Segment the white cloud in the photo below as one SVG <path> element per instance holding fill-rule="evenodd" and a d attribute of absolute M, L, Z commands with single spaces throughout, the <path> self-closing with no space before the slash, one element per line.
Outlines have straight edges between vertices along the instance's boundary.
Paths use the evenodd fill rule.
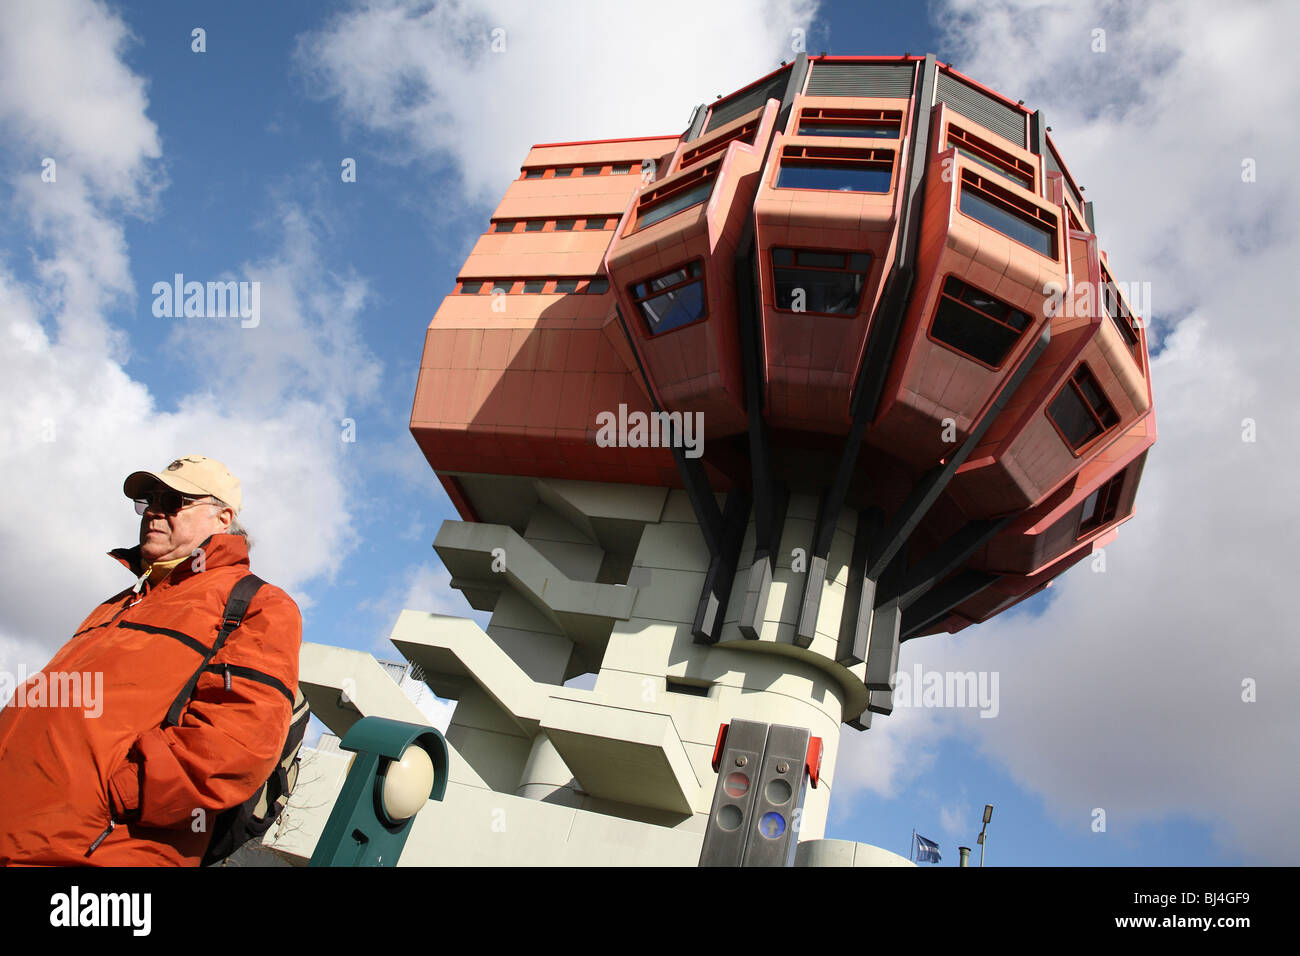
<path fill-rule="evenodd" d="M 103 551 L 136 540 L 138 521 L 120 492 L 120 479 L 136 468 L 159 468 L 176 455 L 202 453 L 225 461 L 244 484 L 247 522 L 255 538 L 254 565 L 261 575 L 293 592 L 306 611 L 305 582 L 334 572 L 353 539 L 347 505 L 349 477 L 338 427 L 342 415 L 374 394 L 380 369 L 359 340 L 356 323 L 368 291 L 353 275 L 335 275 L 321 260 L 305 208 L 282 202 L 275 209 L 284 231 L 278 251 L 239 270 L 263 281 L 261 325 L 242 330 L 237 320 L 153 319 L 176 333 L 166 369 L 149 368 L 150 382 L 185 383 L 175 407 L 160 407 L 148 384 L 125 373 L 129 339 L 109 318 L 111 308 L 135 302 L 124 230 L 126 216 L 148 215 L 160 197 L 159 136 L 148 115 L 144 81 L 121 61 L 129 32 L 117 16 L 90 0 L 0 6 L 0 124 L 11 188 L 8 216 L 31 234 L 29 279 L 20 279 L 15 249 L 0 264 L 0 340 L 5 343 L 5 374 L 0 380 L 0 466 L 10 507 L 0 512 L 0 657 L 31 668 L 41 666 L 95 605 L 130 582 Z M 47 154 L 58 159 L 56 182 L 40 181 L 40 159 Z"/>
<path fill-rule="evenodd" d="M 931 637 L 904 646 L 902 666 L 1000 672 L 1001 712 L 996 720 L 980 719 L 975 711 L 953 712 L 963 735 L 1009 769 L 1021 786 L 1044 797 L 1048 812 L 1071 833 L 1089 834 L 1092 808 L 1106 808 L 1109 834 L 1132 831 L 1149 821 L 1191 819 L 1208 824 L 1228 856 L 1254 862 L 1293 862 L 1300 850 L 1292 813 L 1300 797 L 1300 749 L 1292 710 L 1300 669 L 1290 603 L 1297 522 L 1294 437 L 1300 402 L 1291 365 L 1300 345 L 1288 288 L 1300 250 L 1294 217 L 1281 211 L 1300 208 L 1300 186 L 1286 170 L 1300 138 L 1287 106 L 1300 96 L 1300 74 L 1275 65 L 1291 62 L 1288 40 L 1300 26 L 1300 10 L 1289 4 L 1154 3 L 1137 7 L 953 2 L 935 12 L 959 69 L 976 79 L 1044 110 L 1068 165 L 1096 203 L 1098 229 L 1120 280 L 1151 281 L 1158 319 L 1176 321 L 1152 370 L 1160 437 L 1150 456 L 1133 519 L 1107 551 L 1105 574 L 1080 565 L 1058 582 L 1055 599 L 1040 617 L 1021 615 L 969 629 L 953 639 Z M 938 720 L 907 743 L 929 747 L 953 725 Z M 1242 158 L 1256 158 L 1260 180 L 1242 182 Z M 1091 52 L 1092 29 L 1107 29 L 1107 53 Z M 1242 419 L 1258 421 L 1258 441 L 1242 442 Z M 1258 701 L 1242 702 L 1242 681 L 1258 681 Z"/>
<path fill-rule="evenodd" d="M 535 4 L 490 0 L 452 4 L 378 0 L 339 14 L 323 29 L 301 38 L 298 57 L 315 92 L 336 98 L 347 123 L 381 135 L 381 150 L 392 161 L 441 161 L 461 176 L 470 200 L 495 203 L 533 143 L 680 133 L 696 104 L 738 89 L 793 57 L 791 30 L 806 27 L 816 4 L 810 0 L 776 0 L 702 4 L 673 0 L 650 7 L 570 1 Z"/>

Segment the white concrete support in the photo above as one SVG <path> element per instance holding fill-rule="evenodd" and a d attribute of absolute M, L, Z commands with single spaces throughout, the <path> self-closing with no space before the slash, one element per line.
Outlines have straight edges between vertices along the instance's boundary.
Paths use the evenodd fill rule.
<path fill-rule="evenodd" d="M 814 639 L 807 649 L 792 642 L 817 504 L 811 496 L 792 495 L 769 598 L 759 615 L 758 640 L 746 640 L 737 627 L 755 535 L 750 521 L 719 643 L 696 644 L 690 631 L 710 557 L 685 492 L 585 482 L 497 478 L 476 486 L 482 523 L 446 522 L 434 545 L 473 605 L 494 611 L 486 632 L 469 620 L 411 610 L 402 612 L 391 638 L 436 694 L 459 701 L 446 734 L 453 760 L 447 797 L 421 811 L 401 862 L 468 864 L 695 864 L 716 780 L 710 761 L 720 725 L 738 718 L 805 727 L 825 744 L 819 787 L 805 793 L 799 833 L 805 860 L 831 862 L 844 856 L 823 840 L 841 724 L 865 710 L 864 664 L 848 670 L 835 662 L 857 515 L 845 508 L 834 536 Z M 350 661 L 367 674 L 355 653 L 306 645 L 303 674 L 316 675 L 308 699 L 328 705 Z M 340 734 L 357 715 L 327 705 L 317 713 Z M 591 691 L 562 687 L 563 680 L 587 670 L 597 674 Z M 366 712 L 405 712 L 397 703 L 381 705 L 368 677 L 361 695 L 376 700 Z M 494 495 L 499 496 L 498 514 L 509 524 L 493 524 Z"/>

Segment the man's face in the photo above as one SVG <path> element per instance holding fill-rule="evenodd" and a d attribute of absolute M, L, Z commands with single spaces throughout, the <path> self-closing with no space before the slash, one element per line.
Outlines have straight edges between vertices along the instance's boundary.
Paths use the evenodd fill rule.
<path fill-rule="evenodd" d="M 211 534 L 223 532 L 229 527 L 233 513 L 228 507 L 213 515 L 215 500 L 209 497 L 195 503 L 187 499 L 179 510 L 167 514 L 152 502 L 142 516 L 140 530 L 140 547 L 144 564 L 189 556 Z"/>

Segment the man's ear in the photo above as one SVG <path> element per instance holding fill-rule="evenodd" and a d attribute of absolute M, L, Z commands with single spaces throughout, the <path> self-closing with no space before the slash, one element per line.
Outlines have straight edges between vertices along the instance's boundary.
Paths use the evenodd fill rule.
<path fill-rule="evenodd" d="M 221 509 L 216 517 L 219 525 L 219 527 L 216 533 L 227 533 L 233 522 L 234 514 L 232 509 L 227 507 Z"/>

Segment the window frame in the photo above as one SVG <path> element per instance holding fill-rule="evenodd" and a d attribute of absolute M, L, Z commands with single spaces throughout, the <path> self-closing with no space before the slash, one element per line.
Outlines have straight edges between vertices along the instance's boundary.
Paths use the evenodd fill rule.
<path fill-rule="evenodd" d="M 975 286 L 960 275 L 952 272 L 945 274 L 939 285 L 939 292 L 925 328 L 926 336 L 932 342 L 991 371 L 1001 371 L 1015 352 L 1022 344 L 1025 337 L 1034 326 L 1035 318 L 1033 314 Z M 934 326 L 944 298 L 952 300 L 962 307 L 975 312 L 983 318 L 1016 333 L 1016 337 L 997 365 L 991 365 L 955 345 L 937 337 L 934 333 Z M 954 297 L 945 290 L 950 279 L 979 294 L 995 301 L 1009 309 L 1027 316 L 1029 320 L 1025 328 L 1020 331 L 963 300 L 960 296 Z"/>
<path fill-rule="evenodd" d="M 1012 182 L 1029 192 L 1038 195 L 1038 182 L 1037 173 L 1032 164 L 983 139 L 957 124 L 948 123 L 945 141 L 946 149 L 956 149 L 959 154 L 993 172 L 1003 174 Z"/>
<path fill-rule="evenodd" d="M 856 136 L 851 133 L 846 134 L 846 138 L 870 140 L 898 140 L 902 137 L 903 110 L 875 109 L 858 110 L 828 107 L 806 107 L 801 109 L 796 119 L 791 136 L 834 137 L 835 133 L 815 132 L 803 132 L 803 125 L 807 123 L 853 128 L 892 129 L 892 136 Z"/>
<path fill-rule="evenodd" d="M 696 146 L 683 152 L 676 169 L 680 171 L 707 160 L 716 154 L 725 151 L 732 142 L 740 142 L 746 146 L 753 146 L 758 132 L 761 115 L 741 125 L 731 132 L 715 138 L 704 144 Z"/>
<path fill-rule="evenodd" d="M 671 182 L 661 184 L 645 190 L 639 195 L 629 235 L 660 224 L 686 211 L 708 203 L 712 197 L 721 164 L 721 157 L 717 157 L 689 170 Z M 649 223 L 642 223 L 646 216 L 675 199 L 707 183 L 709 188 L 700 200 L 678 209 Z"/>
<path fill-rule="evenodd" d="M 1140 328 L 1132 310 L 1119 294 L 1119 288 L 1105 263 L 1099 263 L 1102 279 L 1099 307 L 1107 315 L 1125 343 L 1128 351 L 1140 368 L 1142 343 Z M 1128 314 L 1127 321 L 1107 307 L 1108 288 L 1113 288 L 1115 304 Z"/>
<path fill-rule="evenodd" d="M 893 192 L 895 186 L 898 149 L 894 148 L 870 148 L 834 147 L 796 144 L 783 146 L 771 183 L 773 189 L 789 189 L 822 192 L 840 195 L 847 194 L 885 196 Z M 888 181 L 884 190 L 840 189 L 828 189 L 821 187 L 784 186 L 780 184 L 781 174 L 785 168 L 836 168 L 884 170 L 888 172 Z"/>
<path fill-rule="evenodd" d="M 772 302 L 774 311 L 789 315 L 803 316 L 812 315 L 851 320 L 861 315 L 866 294 L 876 257 L 867 251 L 784 246 L 772 246 L 767 249 L 767 261 L 770 265 Z M 818 312 L 807 309 L 800 311 L 781 307 L 778 303 L 777 276 L 778 270 L 798 270 L 841 274 L 861 275 L 863 279 L 856 306 L 852 312 Z M 801 265 L 799 261 L 799 253 L 843 256 L 844 266 L 839 267 Z M 865 271 L 859 272 L 849 267 L 850 259 L 854 255 L 865 255 L 868 259 Z M 775 254 L 779 251 L 793 252 L 793 262 L 790 266 L 776 264 Z"/>
<path fill-rule="evenodd" d="M 1123 425 L 1123 418 L 1092 372 L 1086 361 L 1080 361 L 1075 369 L 1045 405 L 1044 413 L 1050 423 L 1075 458 L 1081 457 L 1113 431 Z M 1078 399 L 1100 430 L 1076 447 L 1066 435 L 1051 413 L 1051 408 L 1067 388 L 1073 389 Z M 1105 426 L 1102 419 L 1075 380 L 1082 375 L 1090 377 L 1094 386 L 1115 416 L 1116 422 L 1109 426 Z"/>
<path fill-rule="evenodd" d="M 628 295 L 642 324 L 647 339 L 655 340 L 686 328 L 690 328 L 708 320 L 710 316 L 706 272 L 703 259 L 698 257 L 666 270 L 631 283 L 626 287 Z M 667 330 L 656 332 L 652 327 L 642 308 L 642 304 L 647 301 L 688 286 L 698 282 L 701 289 L 702 314 L 689 322 L 679 325 Z M 685 280 L 665 288 L 654 290 L 648 290 L 646 296 L 638 297 L 635 290 L 638 285 L 645 284 L 648 288 L 651 283 L 685 269 L 688 275 Z M 698 275 L 691 275 L 691 267 L 699 267 Z"/>
<path fill-rule="evenodd" d="M 1061 235 L 1059 218 L 1035 204 L 1016 196 L 1004 187 L 963 166 L 957 188 L 956 211 L 972 222 L 989 229 L 1017 244 L 1055 262 L 1061 262 Z M 968 191 L 977 199 L 983 201 L 1034 228 L 1045 229 L 1049 234 L 1053 251 L 1050 255 L 1017 239 L 1006 232 L 976 217 L 962 208 L 961 201 Z"/>
<path fill-rule="evenodd" d="M 1127 468 L 1108 479 L 1088 496 L 1080 507 L 1076 537 L 1077 542 L 1109 526 L 1117 520 L 1119 501 L 1124 489 Z M 1084 515 L 1089 503 L 1094 501 L 1097 505 L 1092 517 L 1085 519 Z"/>

